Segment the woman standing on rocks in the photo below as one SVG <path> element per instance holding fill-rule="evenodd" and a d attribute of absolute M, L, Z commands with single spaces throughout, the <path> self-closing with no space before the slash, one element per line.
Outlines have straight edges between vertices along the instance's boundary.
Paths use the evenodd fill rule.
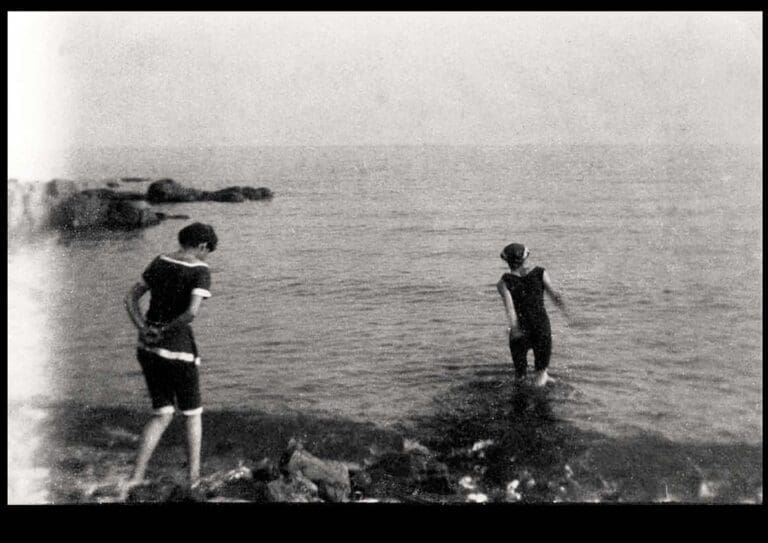
<path fill-rule="evenodd" d="M 190 324 L 196 316 L 203 299 L 210 297 L 210 271 L 204 259 L 217 247 L 217 237 L 212 226 L 193 222 L 178 233 L 180 251 L 156 257 L 143 273 L 141 282 L 136 283 L 126 296 L 125 301 L 128 314 L 139 331 L 137 357 L 145 377 L 153 409 L 153 416 L 144 428 L 132 477 L 123 486 L 121 494 L 124 499 L 132 487 L 142 483 L 150 459 L 159 441 L 172 419 L 176 408 L 185 416 L 190 490 L 194 490 L 200 479 L 200 456 L 202 436 L 201 403 L 198 370 L 200 360 Z M 150 292 L 150 302 L 146 317 L 141 314 L 138 302 L 146 292 Z"/>
<path fill-rule="evenodd" d="M 504 303 L 509 325 L 509 345 L 515 369 L 515 379 L 522 380 L 527 374 L 527 351 L 533 349 L 535 364 L 535 386 L 542 386 L 554 380 L 548 376 L 547 371 L 551 355 L 552 343 L 550 322 L 544 304 L 543 295 L 545 291 L 569 321 L 569 316 L 561 296 L 553 287 L 547 271 L 541 267 L 530 268 L 526 265 L 530 250 L 522 244 L 512 243 L 504 248 L 500 256 L 510 266 L 510 272 L 503 274 L 497 286 Z"/>

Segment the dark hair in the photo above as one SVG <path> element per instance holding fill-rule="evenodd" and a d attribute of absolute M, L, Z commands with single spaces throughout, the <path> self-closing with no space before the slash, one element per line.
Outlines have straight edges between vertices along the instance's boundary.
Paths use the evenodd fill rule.
<path fill-rule="evenodd" d="M 217 248 L 218 239 L 212 226 L 203 223 L 195 222 L 183 228 L 178 234 L 178 240 L 182 247 L 189 248 L 197 247 L 200 243 L 206 243 L 208 248 L 212 252 Z"/>
<path fill-rule="evenodd" d="M 527 255 L 527 250 L 524 244 L 517 243 L 513 243 L 504 247 L 500 256 L 504 260 L 509 264 L 511 268 L 515 268 L 519 266 L 524 262 Z"/>

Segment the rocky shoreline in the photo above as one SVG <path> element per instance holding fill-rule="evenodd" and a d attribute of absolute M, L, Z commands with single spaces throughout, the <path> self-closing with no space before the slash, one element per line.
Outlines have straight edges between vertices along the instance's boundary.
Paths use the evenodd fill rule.
<path fill-rule="evenodd" d="M 657 435 L 640 434 L 620 439 L 581 430 L 553 415 L 553 403 L 564 401 L 562 389 L 542 393 L 529 388 L 513 389 L 511 383 L 503 380 L 495 382 L 479 381 L 457 387 L 435 411 L 403 427 L 381 428 L 372 424 L 333 418 L 208 410 L 204 415 L 203 482 L 195 493 L 183 491 L 184 425 L 175 420 L 153 458 L 147 485 L 133 489 L 128 500 L 131 504 L 193 501 L 263 503 L 388 503 L 417 504 L 515 503 L 762 503 L 762 446 L 745 444 L 678 444 Z M 44 463 L 50 467 L 50 501 L 54 503 L 112 503 L 117 501 L 116 481 L 128 475 L 142 425 L 148 415 L 127 409 L 69 406 L 54 410 L 46 422 L 50 442 Z"/>

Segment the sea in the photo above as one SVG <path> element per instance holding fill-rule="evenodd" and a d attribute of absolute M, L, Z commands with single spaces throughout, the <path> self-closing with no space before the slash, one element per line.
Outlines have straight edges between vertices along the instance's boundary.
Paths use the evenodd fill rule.
<path fill-rule="evenodd" d="M 738 475 L 720 475 L 720 486 L 739 483 L 729 499 L 762 502 L 763 378 L 762 151 L 760 147 L 700 145 L 521 145 L 484 147 L 452 146 L 98 148 L 72 150 L 65 179 L 171 178 L 188 187 L 210 190 L 236 185 L 271 188 L 274 199 L 239 203 L 202 202 L 154 205 L 166 213 L 186 215 L 140 231 L 61 235 L 52 233 L 8 246 L 9 416 L 19 414 L 18 433 L 33 427 L 72 427 L 66 413 L 130 412 L 139 422 L 108 428 L 108 416 L 65 437 L 71 453 L 55 460 L 35 453 L 49 438 L 23 439 L 29 458 L 8 494 L 22 502 L 77 502 L 61 488 L 94 476 L 92 464 L 113 463 L 107 478 L 127 469 L 129 451 L 149 411 L 149 400 L 136 356 L 136 333 L 124 309 L 123 298 L 155 256 L 177 250 L 177 231 L 194 220 L 214 225 L 220 245 L 208 258 L 212 279 L 211 292 L 193 325 L 202 361 L 200 367 L 205 413 L 249 413 L 264 417 L 300 417 L 373 426 L 427 442 L 424 421 L 470 404 L 472 395 L 496 394 L 500 402 L 512 384 L 504 307 L 495 286 L 506 266 L 498 254 L 510 242 L 529 246 L 531 265 L 544 267 L 571 311 L 570 323 L 547 299 L 553 334 L 551 416 L 590 443 L 624 443 L 627 464 L 662 442 L 700 477 L 687 497 L 703 500 L 718 493 L 701 490 L 725 462 L 743 462 Z M 83 452 L 95 430 L 128 436 L 124 455 L 113 461 L 104 446 Z M 665 479 L 668 462 L 650 463 L 643 469 L 656 479 Z M 122 190 L 146 190 L 147 183 L 120 183 Z M 234 440 L 245 430 L 228 423 L 227 433 Z M 714 457 L 690 452 L 716 450 Z M 670 501 L 668 487 L 660 499 Z"/>

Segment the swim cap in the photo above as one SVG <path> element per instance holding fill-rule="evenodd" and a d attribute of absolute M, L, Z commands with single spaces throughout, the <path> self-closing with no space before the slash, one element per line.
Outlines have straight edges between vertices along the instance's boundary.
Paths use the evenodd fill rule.
<path fill-rule="evenodd" d="M 529 256 L 529 250 L 523 244 L 513 243 L 505 247 L 500 255 L 502 259 L 513 265 L 517 265 L 523 262 Z"/>

